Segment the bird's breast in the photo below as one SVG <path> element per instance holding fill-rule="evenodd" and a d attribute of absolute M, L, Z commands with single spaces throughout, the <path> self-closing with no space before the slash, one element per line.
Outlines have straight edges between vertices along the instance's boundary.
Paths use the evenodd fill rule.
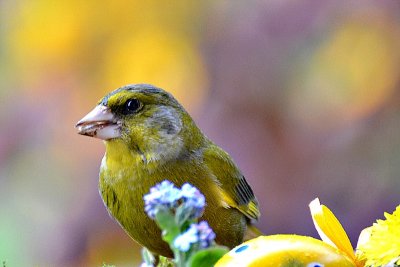
<path fill-rule="evenodd" d="M 241 241 L 242 235 L 246 222 L 245 217 L 237 210 L 228 208 L 223 197 L 223 191 L 218 183 L 216 182 L 214 174 L 204 165 L 201 159 L 193 157 L 189 157 L 180 160 L 170 161 L 166 164 L 150 165 L 139 160 L 131 155 L 121 155 L 124 151 L 120 149 L 120 153 L 111 153 L 107 150 L 101 166 L 99 187 L 104 203 L 107 207 L 110 215 L 116 219 L 130 236 L 136 241 L 154 251 L 158 248 L 164 248 L 164 242 L 160 239 L 161 233 L 155 222 L 148 217 L 144 209 L 144 203 L 143 196 L 149 193 L 150 188 L 164 180 L 168 180 L 180 187 L 187 182 L 198 188 L 205 195 L 206 201 L 206 205 L 205 212 L 202 219 L 206 219 L 216 232 L 219 240 L 232 240 L 233 244 L 237 244 Z M 239 228 L 239 232 L 228 230 L 225 222 L 229 222 L 230 227 Z"/>

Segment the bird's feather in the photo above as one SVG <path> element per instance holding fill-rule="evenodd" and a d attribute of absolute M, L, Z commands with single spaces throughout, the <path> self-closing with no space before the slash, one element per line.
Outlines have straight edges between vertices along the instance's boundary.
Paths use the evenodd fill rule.
<path fill-rule="evenodd" d="M 221 193 L 224 201 L 230 207 L 238 209 L 241 212 L 250 220 L 256 220 L 259 218 L 260 214 L 258 207 L 258 203 L 252 190 L 246 180 L 227 153 L 212 143 L 204 152 L 204 163 L 214 174 L 221 189 Z"/>

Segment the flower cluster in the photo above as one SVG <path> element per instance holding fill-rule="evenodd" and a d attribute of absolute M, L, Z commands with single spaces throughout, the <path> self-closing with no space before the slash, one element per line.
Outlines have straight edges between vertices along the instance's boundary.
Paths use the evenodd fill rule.
<path fill-rule="evenodd" d="M 150 193 L 144 196 L 145 206 L 145 210 L 149 217 L 155 220 L 155 215 L 158 209 L 172 209 L 178 207 L 178 201 L 181 197 L 181 190 L 175 187 L 171 182 L 167 181 L 163 181 L 162 183 L 156 185 L 150 189 Z"/>
<path fill-rule="evenodd" d="M 145 210 L 148 216 L 156 221 L 162 232 L 162 237 L 170 246 L 174 254 L 175 262 L 178 266 L 187 266 L 188 262 L 193 260 L 199 253 L 199 251 L 207 248 L 211 251 L 215 248 L 219 254 L 226 252 L 226 248 L 216 247 L 214 242 L 215 234 L 206 221 L 197 222 L 203 213 L 206 203 L 204 195 L 195 187 L 187 183 L 183 184 L 181 188 L 177 188 L 174 184 L 166 180 L 151 188 L 149 193 L 144 196 Z M 146 264 L 151 265 L 152 260 L 148 257 L 144 257 Z M 210 260 L 210 265 L 213 265 L 215 258 Z"/>
<path fill-rule="evenodd" d="M 178 249 L 183 252 L 187 252 L 193 244 L 199 244 L 199 248 L 206 248 L 212 245 L 216 236 L 212 229 L 211 229 L 206 221 L 203 221 L 197 224 L 192 224 L 188 230 L 182 234 L 177 237 L 174 241 L 174 246 Z"/>
<path fill-rule="evenodd" d="M 158 210 L 166 210 L 175 211 L 181 205 L 185 212 L 181 211 L 185 214 L 191 219 L 195 219 L 201 216 L 204 210 L 205 204 L 205 198 L 198 189 L 187 183 L 184 184 L 180 190 L 172 183 L 166 180 L 161 183 L 156 185 L 150 189 L 150 193 L 144 196 L 145 206 L 145 210 L 150 218 L 155 219 L 155 215 Z"/>
<path fill-rule="evenodd" d="M 195 219 L 200 217 L 203 213 L 205 205 L 205 198 L 204 196 L 198 189 L 187 183 L 186 183 L 182 186 L 181 190 L 181 194 L 185 208 L 189 215 L 189 219 Z"/>

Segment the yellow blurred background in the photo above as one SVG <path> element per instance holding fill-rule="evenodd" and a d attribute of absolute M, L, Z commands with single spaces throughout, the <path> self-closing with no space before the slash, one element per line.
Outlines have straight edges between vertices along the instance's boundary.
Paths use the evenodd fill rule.
<path fill-rule="evenodd" d="M 77 135 L 73 125 L 106 93 L 125 84 L 150 83 L 170 91 L 184 105 L 207 135 L 231 154 L 252 186 L 259 200 L 262 216 L 258 225 L 266 234 L 291 233 L 317 236 L 308 209 L 308 202 L 317 197 L 334 211 L 355 243 L 361 230 L 383 216 L 384 211 L 392 212 L 400 202 L 400 71 L 400 1 L 289 1 L 117 1 L 101 4 L 97 1 L 3 0 L 0 5 L 0 262 L 6 261 L 7 266 L 100 266 L 105 263 L 121 266 L 137 266 L 140 262 L 140 249 L 107 214 L 97 190 L 98 169 L 104 150 L 102 142 Z"/>

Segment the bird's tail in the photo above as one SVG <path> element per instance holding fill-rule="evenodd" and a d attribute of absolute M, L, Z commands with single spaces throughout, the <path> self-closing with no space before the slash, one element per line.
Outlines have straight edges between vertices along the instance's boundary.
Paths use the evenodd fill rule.
<path fill-rule="evenodd" d="M 248 224 L 247 227 L 247 229 L 244 236 L 244 241 L 247 241 L 251 239 L 255 238 L 259 236 L 264 235 L 257 227 L 251 224 Z"/>

